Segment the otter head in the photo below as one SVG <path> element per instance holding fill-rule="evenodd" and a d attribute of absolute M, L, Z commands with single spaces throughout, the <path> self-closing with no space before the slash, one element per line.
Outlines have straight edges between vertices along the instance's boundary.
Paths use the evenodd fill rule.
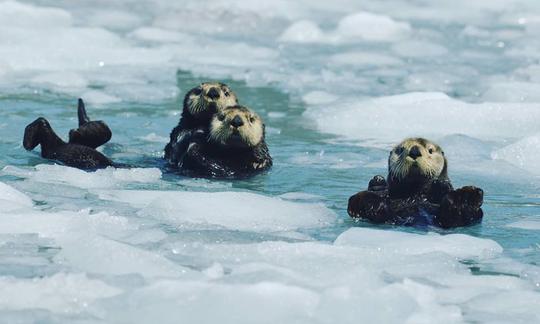
<path fill-rule="evenodd" d="M 41 143 L 42 136 L 45 129 L 50 128 L 50 125 L 46 119 L 42 117 L 40 117 L 30 124 L 26 126 L 24 134 L 23 143 L 23 147 L 28 151 L 32 150 Z"/>
<path fill-rule="evenodd" d="M 407 138 L 391 150 L 389 158 L 389 172 L 388 179 L 390 183 L 416 184 L 420 186 L 431 180 L 447 178 L 447 162 L 441 147 L 434 143 L 424 138 Z"/>
<path fill-rule="evenodd" d="M 186 95 L 184 101 L 184 113 L 187 113 L 194 117 L 208 116 L 208 117 L 227 107 L 236 105 L 238 102 L 236 95 L 228 86 L 222 83 L 214 82 L 206 82 L 208 83 L 203 83 L 189 91 Z"/>
<path fill-rule="evenodd" d="M 264 140 L 264 125 L 261 119 L 258 115 L 248 108 L 243 106 L 233 106 L 224 109 L 216 114 L 213 118 L 210 125 L 210 132 L 209 137 L 210 141 L 229 148 L 247 149 L 255 147 Z"/>

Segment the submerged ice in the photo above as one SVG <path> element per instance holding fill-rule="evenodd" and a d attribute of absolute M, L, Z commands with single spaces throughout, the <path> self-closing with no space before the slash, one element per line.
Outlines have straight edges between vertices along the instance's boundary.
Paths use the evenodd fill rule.
<path fill-rule="evenodd" d="M 0 1 L 0 292 L 0 322 L 114 322 L 335 323 L 382 322 L 387 323 L 540 322 L 540 279 L 538 238 L 539 190 L 540 77 L 539 55 L 540 5 L 530 1 L 353 1 L 184 1 L 180 3 L 156 0 L 145 2 L 126 0 L 113 2 L 25 1 Z M 448 233 L 372 226 L 351 221 L 345 213 L 346 198 L 365 187 L 373 174 L 385 173 L 388 148 L 406 136 L 427 136 L 442 145 L 450 162 L 450 175 L 456 185 L 477 184 L 486 190 L 484 225 Z M 166 173 L 159 159 L 172 127 L 176 124 L 183 93 L 197 83 L 209 79 L 225 80 L 267 123 L 268 144 L 276 162 L 271 173 L 243 181 L 216 181 L 184 178 Z M 90 173 L 53 164 L 23 150 L 20 141 L 24 125 L 43 114 L 63 138 L 75 124 L 75 99 L 83 96 L 96 119 L 105 119 L 113 130 L 113 140 L 101 149 L 109 157 L 138 168 L 102 170 Z"/>

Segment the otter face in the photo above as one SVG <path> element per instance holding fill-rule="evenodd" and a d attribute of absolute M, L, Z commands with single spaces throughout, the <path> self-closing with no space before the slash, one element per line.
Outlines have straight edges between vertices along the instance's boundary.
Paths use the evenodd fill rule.
<path fill-rule="evenodd" d="M 260 143 L 264 138 L 264 125 L 260 117 L 248 108 L 240 106 L 229 107 L 218 113 L 213 118 L 210 127 L 210 131 L 209 140 L 225 146 L 237 148 L 249 148 L 254 147 Z"/>
<path fill-rule="evenodd" d="M 187 110 L 191 115 L 196 116 L 206 113 L 211 115 L 227 107 L 236 105 L 238 102 L 236 95 L 228 86 L 222 83 L 212 82 L 203 83 L 188 92 L 184 100 L 184 110 Z"/>
<path fill-rule="evenodd" d="M 393 148 L 389 157 L 389 177 L 399 180 L 411 178 L 436 179 L 446 173 L 446 167 L 447 163 L 442 150 L 440 146 L 426 139 L 420 138 L 410 138 L 405 140 Z"/>

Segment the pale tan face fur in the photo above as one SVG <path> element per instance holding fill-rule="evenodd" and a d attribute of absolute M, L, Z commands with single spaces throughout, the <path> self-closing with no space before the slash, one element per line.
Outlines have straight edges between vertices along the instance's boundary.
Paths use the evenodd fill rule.
<path fill-rule="evenodd" d="M 211 123 L 209 136 L 210 140 L 223 145 L 230 145 L 239 144 L 240 146 L 253 147 L 257 145 L 263 140 L 264 134 L 264 126 L 261 118 L 247 107 L 237 106 L 233 106 L 225 109 L 214 116 Z"/>
<path fill-rule="evenodd" d="M 403 179 L 412 174 L 421 175 L 431 179 L 435 179 L 439 177 L 445 168 L 446 161 L 442 149 L 436 144 L 428 140 L 421 138 L 408 138 L 393 148 L 390 154 L 389 161 L 389 171 L 390 175 L 397 179 Z"/>
<path fill-rule="evenodd" d="M 213 106 L 214 112 L 218 112 L 227 107 L 237 105 L 238 103 L 236 94 L 225 84 L 216 82 L 206 82 L 208 83 L 203 83 L 197 87 L 189 91 L 185 100 L 184 104 L 191 114 L 195 116 L 202 112 L 209 110 L 209 107 Z"/>

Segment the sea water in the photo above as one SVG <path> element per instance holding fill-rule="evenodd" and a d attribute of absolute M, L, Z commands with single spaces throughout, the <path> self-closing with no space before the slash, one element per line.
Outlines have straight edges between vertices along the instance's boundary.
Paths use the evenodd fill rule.
<path fill-rule="evenodd" d="M 522 0 L 488 1 L 206 1 L 0 1 L 0 321 L 14 323 L 40 322 L 201 323 L 381 323 L 540 322 L 540 61 L 540 3 Z M 407 136 L 425 136 L 442 145 L 449 160 L 449 173 L 456 187 L 473 184 L 485 189 L 484 218 L 482 225 L 445 231 L 370 225 L 352 220 L 345 214 L 348 197 L 365 188 L 372 175 L 385 174 L 389 148 Z M 244 104 L 256 110 L 264 120 L 274 166 L 269 172 L 244 180 L 187 179 L 167 171 L 161 157 L 171 129 L 178 122 L 184 93 L 202 81 L 219 80 L 231 86 Z M 113 131 L 113 139 L 99 150 L 115 161 L 137 166 L 131 169 L 107 169 L 89 173 L 58 165 L 22 148 L 23 128 L 40 115 L 48 119 L 57 133 L 65 139 L 70 129 L 76 127 L 76 98 L 83 97 L 91 118 L 105 120 Z"/>

